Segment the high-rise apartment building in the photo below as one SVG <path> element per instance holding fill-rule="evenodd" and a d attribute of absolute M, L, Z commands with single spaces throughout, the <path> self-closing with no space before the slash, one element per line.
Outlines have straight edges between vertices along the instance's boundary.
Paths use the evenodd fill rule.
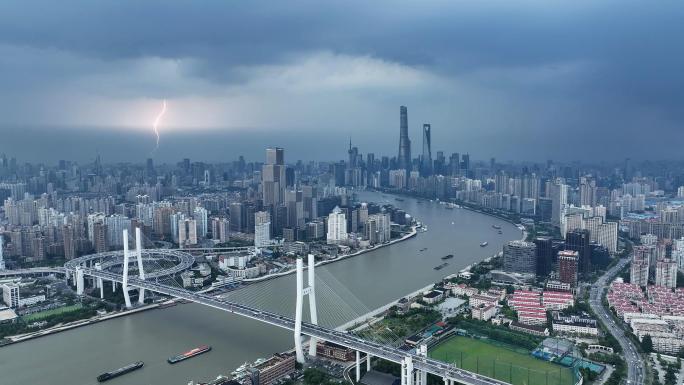
<path fill-rule="evenodd" d="M 254 243 L 255 247 L 260 248 L 265 247 L 271 244 L 271 236 L 270 232 L 271 226 L 271 217 L 269 211 L 259 211 L 255 213 L 255 220 Z"/>
<path fill-rule="evenodd" d="M 180 221 L 178 225 L 179 231 L 178 239 L 179 247 L 181 248 L 192 245 L 196 245 L 198 241 L 197 236 L 197 222 L 193 219 L 186 219 Z"/>
<path fill-rule="evenodd" d="M 567 186 L 560 179 L 555 181 L 548 183 L 547 188 L 547 198 L 550 198 L 552 202 L 551 219 L 551 223 L 556 226 L 560 227 L 561 223 L 561 218 L 564 214 L 565 209 L 567 202 Z"/>
<path fill-rule="evenodd" d="M 596 216 L 584 220 L 584 228 L 589 231 L 591 242 L 599 243 L 605 247 L 613 254 L 617 252 L 618 232 L 618 226 L 617 222 L 604 222 L 602 217 Z"/>
<path fill-rule="evenodd" d="M 649 277 L 649 263 L 647 259 L 640 258 L 635 254 L 630 265 L 630 282 L 639 286 L 644 287 L 648 285 Z"/>
<path fill-rule="evenodd" d="M 238 232 L 245 232 L 246 228 L 246 213 L 245 208 L 243 203 L 239 202 L 234 202 L 229 205 L 230 219 L 230 225 L 231 231 Z"/>
<path fill-rule="evenodd" d="M 208 210 L 202 207 L 195 207 L 193 217 L 196 221 L 197 225 L 197 233 L 198 237 L 202 238 L 206 238 L 208 231 Z"/>
<path fill-rule="evenodd" d="M 390 241 L 391 230 L 390 215 L 386 213 L 381 213 L 377 214 L 368 215 L 368 216 L 364 224 L 364 232 L 367 239 L 373 244 L 385 243 Z"/>
<path fill-rule="evenodd" d="M 229 241 L 230 226 L 230 221 L 226 218 L 212 218 L 211 222 L 212 224 L 212 238 L 220 243 L 224 243 Z"/>
<path fill-rule="evenodd" d="M 675 288 L 677 284 L 677 263 L 670 259 L 663 259 L 656 262 L 655 283 L 656 286 L 663 286 L 671 288 Z"/>
<path fill-rule="evenodd" d="M 4 256 L 3 251 L 4 239 L 2 233 L 0 233 L 0 270 L 4 270 L 5 268 Z"/>
<path fill-rule="evenodd" d="M 339 244 L 343 243 L 347 241 L 347 223 L 346 216 L 337 205 L 333 210 L 328 217 L 327 240 L 327 244 Z"/>
<path fill-rule="evenodd" d="M 107 231 L 106 238 L 107 246 L 110 247 L 119 249 L 123 247 L 123 230 L 126 229 L 131 233 L 131 220 L 127 217 L 119 214 L 115 214 L 110 216 L 105 217 L 106 231 Z"/>
<path fill-rule="evenodd" d="M 92 241 L 93 247 L 96 253 L 100 253 L 108 251 L 108 247 L 106 241 L 106 225 L 102 222 L 95 222 L 93 225 L 93 232 Z"/>
<path fill-rule="evenodd" d="M 587 177 L 580 177 L 580 206 L 590 206 L 592 207 L 596 205 L 597 197 L 597 189 L 595 180 Z"/>
<path fill-rule="evenodd" d="M 657 259 L 657 250 L 655 246 L 651 245 L 638 245 L 633 247 L 633 261 L 637 260 L 641 260 L 648 265 L 648 280 L 653 281 L 655 278 L 655 272 Z"/>

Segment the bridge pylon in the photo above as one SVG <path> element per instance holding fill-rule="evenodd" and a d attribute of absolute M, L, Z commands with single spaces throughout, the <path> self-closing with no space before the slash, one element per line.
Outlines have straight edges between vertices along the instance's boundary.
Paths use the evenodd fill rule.
<path fill-rule="evenodd" d="M 296 300 L 295 323 L 294 332 L 296 356 L 298 363 L 305 363 L 305 358 L 302 346 L 302 337 L 301 335 L 304 295 L 308 295 L 309 299 L 310 316 L 312 325 L 318 325 L 315 290 L 315 275 L 314 270 L 315 266 L 315 262 L 313 254 L 308 254 L 308 286 L 304 288 L 303 258 L 298 258 L 296 261 Z M 309 356 L 316 356 L 316 346 L 317 342 L 316 338 L 311 337 L 309 344 Z"/>
<path fill-rule="evenodd" d="M 136 253 L 138 269 L 139 273 L 139 277 L 141 280 L 145 280 L 145 276 L 142 259 L 142 246 L 141 231 L 140 227 L 136 227 Z M 144 300 L 145 290 L 141 287 L 139 290 L 139 296 L 138 303 L 143 306 Z"/>
<path fill-rule="evenodd" d="M 123 275 L 122 286 L 126 307 L 127 308 L 131 308 L 132 306 L 130 298 L 128 284 L 130 253 L 128 243 L 128 230 L 123 228 L 124 250 Z M 136 249 L 135 251 L 140 279 L 144 281 L 145 277 L 143 266 L 142 257 L 141 232 L 139 227 L 136 227 Z M 138 304 L 144 304 L 144 289 L 139 288 L 139 297 Z"/>
<path fill-rule="evenodd" d="M 122 283 L 122 287 L 125 303 L 126 308 L 132 308 L 130 297 L 128 290 L 128 268 L 130 255 L 128 241 L 128 230 L 123 228 L 123 241 L 124 253 L 123 264 Z"/>

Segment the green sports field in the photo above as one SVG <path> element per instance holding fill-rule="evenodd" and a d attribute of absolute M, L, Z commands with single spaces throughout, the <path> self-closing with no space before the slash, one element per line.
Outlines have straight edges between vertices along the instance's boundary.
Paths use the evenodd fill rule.
<path fill-rule="evenodd" d="M 429 352 L 430 357 L 454 364 L 461 368 L 517 385 L 571 385 L 575 383 L 571 369 L 535 358 L 526 350 L 491 342 L 460 336 L 455 336 L 433 347 Z"/>
<path fill-rule="evenodd" d="M 80 304 L 76 304 L 69 306 L 65 306 L 49 310 L 39 312 L 28 315 L 22 317 L 25 322 L 32 322 L 41 320 L 50 316 L 68 313 L 81 309 L 83 306 Z"/>

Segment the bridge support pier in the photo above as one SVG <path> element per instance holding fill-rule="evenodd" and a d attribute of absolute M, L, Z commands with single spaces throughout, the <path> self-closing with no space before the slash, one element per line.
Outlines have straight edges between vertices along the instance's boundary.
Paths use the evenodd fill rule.
<path fill-rule="evenodd" d="M 130 257 L 128 241 L 128 230 L 123 228 L 123 237 L 124 255 L 123 266 L 122 287 L 125 303 L 126 308 L 129 309 L 132 307 L 130 297 L 128 290 L 128 266 Z"/>
<path fill-rule="evenodd" d="M 414 381 L 413 366 L 412 357 L 408 356 L 403 359 L 401 365 L 402 366 L 401 371 L 401 385 L 414 385 Z"/>
<path fill-rule="evenodd" d="M 419 370 L 417 370 L 415 376 L 415 385 L 427 385 L 427 372 Z M 423 344 L 421 344 L 418 349 L 417 352 L 418 355 L 423 357 L 427 357 L 427 345 Z"/>
<path fill-rule="evenodd" d="M 356 365 L 355 370 L 356 378 L 356 382 L 360 382 L 361 378 L 361 356 L 360 351 L 357 350 L 356 353 Z"/>
<path fill-rule="evenodd" d="M 366 372 L 370 372 L 371 370 L 371 358 L 372 356 L 368 353 L 366 357 Z"/>
<path fill-rule="evenodd" d="M 99 276 L 96 280 L 96 285 L 100 290 L 100 298 L 103 299 L 104 297 L 104 287 L 102 278 L 99 278 Z M 95 269 L 98 270 L 102 270 L 101 264 L 98 261 L 95 265 Z"/>
<path fill-rule="evenodd" d="M 84 274 L 83 270 L 80 266 L 76 268 L 76 294 L 80 296 L 84 295 L 84 287 L 85 285 Z"/>
<path fill-rule="evenodd" d="M 299 257 L 296 261 L 296 301 L 295 322 L 294 331 L 295 347 L 297 362 L 302 363 L 306 362 L 302 346 L 302 339 L 301 332 L 304 295 L 308 295 L 310 309 L 311 323 L 317 326 L 317 314 L 315 294 L 315 278 L 314 271 L 315 263 L 313 254 L 308 254 L 308 286 L 304 288 L 303 260 Z M 316 351 L 317 339 L 312 337 L 309 343 L 309 356 L 316 356 Z"/>

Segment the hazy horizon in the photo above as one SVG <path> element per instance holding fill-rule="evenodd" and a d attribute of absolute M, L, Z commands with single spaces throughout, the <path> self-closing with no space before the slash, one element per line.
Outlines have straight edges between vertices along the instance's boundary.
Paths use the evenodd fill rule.
<path fill-rule="evenodd" d="M 267 1 L 239 2 L 208 1 L 196 6 L 170 1 L 7 1 L 0 7 L 0 151 L 35 162 L 70 157 L 89 160 L 97 150 L 108 159 L 144 158 L 155 147 L 152 127 L 165 99 L 169 107 L 159 122 L 161 137 L 158 158 L 184 157 L 224 160 L 227 152 L 239 152 L 251 159 L 261 159 L 265 145 L 287 147 L 291 158 L 344 159 L 349 136 L 363 154 L 396 155 L 398 148 L 399 105 L 407 105 L 414 156 L 421 149 L 420 125 L 430 122 L 433 130 L 433 151 L 471 153 L 474 159 L 548 160 L 682 159 L 680 143 L 684 142 L 684 51 L 679 49 L 684 31 L 684 2 L 582 1 L 548 3 L 526 0 L 513 3 L 501 0 L 485 3 L 454 1 L 400 2 L 314 2 L 307 0 L 277 3 Z"/>

